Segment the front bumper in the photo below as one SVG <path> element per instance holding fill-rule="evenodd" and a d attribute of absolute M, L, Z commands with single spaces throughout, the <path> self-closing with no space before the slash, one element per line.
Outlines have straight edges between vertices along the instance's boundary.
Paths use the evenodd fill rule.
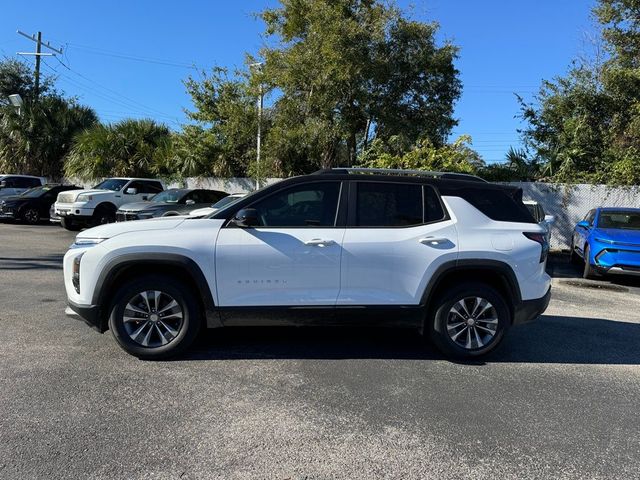
<path fill-rule="evenodd" d="M 63 204 L 56 203 L 54 210 L 55 215 L 61 217 L 65 217 L 71 218 L 78 221 L 87 221 L 91 219 L 94 213 L 94 208 L 88 208 L 85 203 Z"/>
<path fill-rule="evenodd" d="M 599 273 L 606 274 L 629 275 L 640 275 L 640 246 L 632 245 L 617 245 L 615 244 L 605 245 L 598 243 L 598 248 L 593 248 L 592 264 Z"/>
<path fill-rule="evenodd" d="M 517 325 L 527 323 L 537 319 L 547 308 L 549 304 L 551 296 L 551 287 L 549 287 L 546 294 L 541 298 L 529 300 L 524 300 L 515 308 L 513 321 L 513 325 Z"/>
<path fill-rule="evenodd" d="M 107 328 L 106 322 L 104 322 L 101 313 L 101 309 L 96 305 L 79 305 L 69 300 L 67 309 L 65 310 L 65 314 L 70 317 L 82 320 L 90 326 L 101 333 L 105 332 Z"/>

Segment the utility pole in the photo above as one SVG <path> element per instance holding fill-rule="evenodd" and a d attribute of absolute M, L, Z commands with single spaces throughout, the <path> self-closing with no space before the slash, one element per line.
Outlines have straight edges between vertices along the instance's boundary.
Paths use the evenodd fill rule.
<path fill-rule="evenodd" d="M 17 29 L 17 33 L 36 43 L 36 52 L 17 52 L 18 55 L 35 55 L 35 99 L 38 99 L 40 87 L 40 65 L 42 56 L 55 56 L 56 53 L 62 55 L 63 53 L 62 49 L 57 49 L 53 47 L 47 42 L 42 42 L 42 34 L 39 30 L 36 35 L 29 35 Z M 54 53 L 42 53 L 42 46 L 43 46 L 53 51 Z"/>
<path fill-rule="evenodd" d="M 257 147 L 256 150 L 257 154 L 256 161 L 256 190 L 260 188 L 260 170 L 261 148 L 261 132 L 262 116 L 264 96 L 264 91 L 262 81 L 260 78 L 259 90 L 258 107 L 257 143 Z M 250 68 L 254 68 L 261 69 L 263 62 L 257 62 L 249 65 Z"/>

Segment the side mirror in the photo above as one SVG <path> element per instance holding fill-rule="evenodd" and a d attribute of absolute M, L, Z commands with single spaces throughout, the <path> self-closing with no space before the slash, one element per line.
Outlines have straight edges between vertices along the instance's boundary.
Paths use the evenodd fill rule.
<path fill-rule="evenodd" d="M 546 223 L 551 224 L 555 223 L 555 216 L 553 215 L 545 215 L 544 220 Z"/>
<path fill-rule="evenodd" d="M 238 226 L 243 228 L 257 226 L 259 225 L 259 219 L 257 209 L 249 208 L 239 210 L 231 221 Z"/>
<path fill-rule="evenodd" d="M 138 192 L 136 188 L 127 188 L 125 192 L 125 194 L 132 195 L 136 195 Z"/>
<path fill-rule="evenodd" d="M 190 199 L 188 200 L 186 200 L 185 204 L 188 205 L 194 205 L 195 203 L 195 201 Z"/>
<path fill-rule="evenodd" d="M 577 223 L 577 227 L 583 228 L 585 229 L 589 229 L 590 227 L 590 225 L 588 221 L 587 221 L 584 220 Z"/>

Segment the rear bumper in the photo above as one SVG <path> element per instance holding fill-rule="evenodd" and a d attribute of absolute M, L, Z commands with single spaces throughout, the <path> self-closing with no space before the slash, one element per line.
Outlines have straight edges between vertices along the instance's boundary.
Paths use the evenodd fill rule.
<path fill-rule="evenodd" d="M 102 333 L 107 329 L 102 319 L 101 311 L 98 305 L 78 305 L 71 301 L 68 301 L 68 306 L 65 311 L 65 314 L 70 317 L 82 320 L 90 326 Z"/>
<path fill-rule="evenodd" d="M 546 294 L 541 298 L 529 300 L 524 300 L 515 308 L 513 321 L 513 325 L 517 325 L 527 323 L 537 319 L 547 308 L 549 304 L 551 296 L 551 287 L 549 287 Z"/>

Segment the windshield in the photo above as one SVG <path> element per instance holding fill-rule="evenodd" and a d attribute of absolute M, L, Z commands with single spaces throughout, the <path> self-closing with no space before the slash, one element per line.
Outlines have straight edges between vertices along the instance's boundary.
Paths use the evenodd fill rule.
<path fill-rule="evenodd" d="M 177 190 L 168 190 L 159 193 L 152 198 L 151 201 L 160 203 L 164 202 L 169 203 L 177 203 L 181 199 L 184 194 L 184 192 Z"/>
<path fill-rule="evenodd" d="M 238 197 L 228 196 L 223 198 L 214 204 L 213 203 L 212 208 L 220 209 L 221 208 L 231 204 L 243 197 Z"/>
<path fill-rule="evenodd" d="M 45 193 L 50 190 L 50 187 L 44 186 L 40 186 L 42 187 L 37 187 L 27 190 L 20 195 L 21 197 L 32 198 L 36 198 L 44 194 Z"/>
<path fill-rule="evenodd" d="M 120 191 L 128 181 L 124 179 L 108 179 L 93 187 L 96 189 L 101 189 L 115 191 Z"/>
<path fill-rule="evenodd" d="M 610 211 L 605 211 L 600 213 L 598 224 L 599 228 L 621 229 L 628 230 L 640 230 L 640 212 Z"/>

